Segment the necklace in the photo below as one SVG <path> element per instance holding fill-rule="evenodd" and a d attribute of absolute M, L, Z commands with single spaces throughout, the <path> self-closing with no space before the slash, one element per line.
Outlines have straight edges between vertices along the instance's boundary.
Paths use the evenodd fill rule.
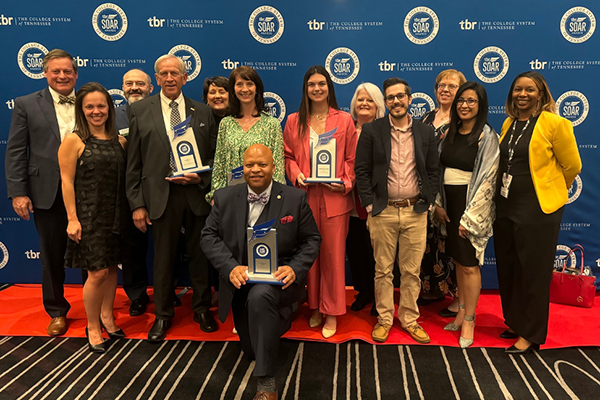
<path fill-rule="evenodd" d="M 327 117 L 328 114 L 327 113 L 322 115 L 311 114 L 311 117 L 315 117 L 318 121 L 322 120 Z"/>

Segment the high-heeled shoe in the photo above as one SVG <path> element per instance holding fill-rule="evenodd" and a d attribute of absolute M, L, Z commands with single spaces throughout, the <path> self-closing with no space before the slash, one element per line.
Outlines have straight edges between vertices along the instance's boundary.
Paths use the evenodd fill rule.
<path fill-rule="evenodd" d="M 322 335 L 326 340 L 334 335 L 335 335 L 337 328 L 337 320 L 335 316 L 328 316 L 327 315 L 325 324 L 322 329 Z"/>
<path fill-rule="evenodd" d="M 460 348 L 464 349 L 467 348 L 473 344 L 474 340 L 475 339 L 466 339 L 462 337 L 462 334 L 459 338 L 459 344 Z M 475 326 L 475 315 L 470 316 L 466 315 L 464 317 L 464 321 L 473 322 L 474 328 Z"/>
<path fill-rule="evenodd" d="M 539 344 L 533 344 L 533 343 L 525 349 L 520 349 L 513 345 L 505 350 L 505 353 L 508 354 L 519 355 L 523 355 L 528 354 L 532 350 L 534 349 L 539 350 Z"/>
<path fill-rule="evenodd" d="M 108 334 L 110 339 L 114 340 L 118 339 L 125 338 L 125 334 L 123 330 L 121 329 L 120 329 L 117 331 L 113 332 L 109 332 L 103 323 L 101 317 L 100 319 L 100 324 L 101 328 L 105 330 Z"/>
<path fill-rule="evenodd" d="M 457 331 L 461 330 L 462 326 L 462 324 L 460 325 L 455 324 L 453 320 L 452 322 L 448 323 L 443 329 L 447 331 Z M 461 309 L 465 309 L 465 308 L 464 304 L 458 304 L 459 311 L 459 313 Z"/>
<path fill-rule="evenodd" d="M 320 326 L 322 323 L 323 316 L 319 311 L 318 313 L 314 313 L 310 318 L 309 321 L 309 325 L 312 329 L 313 328 Z"/>
<path fill-rule="evenodd" d="M 96 345 L 91 344 L 89 340 L 89 334 L 87 326 L 86 325 L 85 332 L 88 343 L 88 346 L 89 350 L 95 353 L 99 353 L 101 354 L 106 353 L 107 349 L 106 344 L 106 340 L 101 343 Z"/>

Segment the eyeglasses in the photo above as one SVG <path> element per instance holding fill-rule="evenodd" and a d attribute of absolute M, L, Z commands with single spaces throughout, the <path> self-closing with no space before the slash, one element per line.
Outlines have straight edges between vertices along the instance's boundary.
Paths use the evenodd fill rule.
<path fill-rule="evenodd" d="M 385 100 L 390 103 L 394 102 L 396 98 L 397 99 L 400 101 L 407 97 L 407 94 L 405 93 L 399 93 L 395 95 L 389 95 L 385 97 Z"/>
<path fill-rule="evenodd" d="M 455 102 L 457 102 L 457 106 L 461 106 L 465 103 L 470 107 L 472 107 L 479 102 L 478 101 L 477 99 L 471 99 L 473 98 L 467 99 L 460 98 Z"/>
<path fill-rule="evenodd" d="M 438 83 L 437 85 L 438 89 L 439 89 L 443 90 L 447 88 L 447 89 L 452 91 L 458 89 L 459 86 L 454 84 L 452 84 Z"/>

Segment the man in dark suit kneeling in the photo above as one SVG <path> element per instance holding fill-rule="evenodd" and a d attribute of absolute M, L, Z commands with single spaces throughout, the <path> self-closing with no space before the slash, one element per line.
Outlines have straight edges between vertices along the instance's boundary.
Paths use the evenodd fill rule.
<path fill-rule="evenodd" d="M 224 322 L 231 307 L 235 324 L 244 352 L 257 360 L 253 375 L 258 377 L 257 393 L 255 399 L 277 399 L 277 391 L 274 376 L 280 337 L 291 327 L 293 304 L 306 296 L 305 283 L 307 273 L 319 253 L 321 237 L 303 191 L 274 182 L 272 178 L 275 167 L 271 150 L 264 145 L 256 144 L 247 149 L 244 155 L 244 178 L 248 185 L 237 185 L 221 189 L 215 192 L 213 207 L 202 232 L 201 248 L 220 274 L 219 319 Z M 282 282 L 284 286 L 248 283 L 247 228 L 273 219 L 277 220 L 273 226 L 277 231 L 278 269 L 274 276 Z"/>

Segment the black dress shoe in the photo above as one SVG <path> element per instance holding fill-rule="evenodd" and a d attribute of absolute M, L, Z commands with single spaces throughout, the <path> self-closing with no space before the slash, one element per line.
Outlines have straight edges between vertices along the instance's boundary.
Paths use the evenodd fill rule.
<path fill-rule="evenodd" d="M 110 339 L 116 340 L 117 339 L 125 338 L 125 334 L 123 330 L 121 329 L 118 330 L 114 332 L 109 332 L 103 323 L 101 317 L 100 320 L 100 324 L 101 328 L 105 330 L 108 334 Z"/>
<path fill-rule="evenodd" d="M 458 311 L 453 311 L 447 308 L 445 308 L 441 310 L 437 313 L 442 317 L 456 317 L 456 316 L 458 313 Z"/>
<path fill-rule="evenodd" d="M 374 300 L 370 299 L 364 299 L 360 297 L 357 297 L 355 301 L 352 303 L 351 308 L 352 311 L 359 311 L 366 307 L 366 306 Z"/>
<path fill-rule="evenodd" d="M 198 323 L 201 330 L 205 332 L 212 332 L 217 331 L 218 327 L 217 323 L 211 314 L 207 311 L 208 312 L 195 313 L 193 319 L 194 321 Z"/>
<path fill-rule="evenodd" d="M 370 315 L 374 317 L 378 317 L 379 315 L 378 311 L 377 310 L 375 302 L 372 306 L 370 311 Z"/>
<path fill-rule="evenodd" d="M 173 303 L 174 307 L 180 307 L 182 305 L 181 300 L 176 294 L 175 294 Z"/>
<path fill-rule="evenodd" d="M 133 300 L 129 308 L 129 315 L 132 316 L 138 316 L 143 314 L 146 310 L 147 306 L 147 302 L 141 301 L 143 300 L 135 299 L 137 300 Z"/>
<path fill-rule="evenodd" d="M 86 337 L 88 341 L 88 347 L 91 352 L 103 354 L 107 351 L 106 342 L 106 340 L 102 343 L 95 345 L 91 344 L 89 341 L 89 334 L 88 329 L 86 326 L 85 331 Z"/>
<path fill-rule="evenodd" d="M 499 338 L 508 339 L 515 339 L 519 337 L 518 333 L 512 332 L 507 329 L 501 333 L 500 332 Z"/>
<path fill-rule="evenodd" d="M 505 348 L 505 353 L 510 354 L 519 355 L 523 355 L 527 354 L 534 348 L 539 349 L 539 345 L 535 344 L 531 344 L 530 346 L 524 349 L 519 349 L 516 347 L 514 345 L 506 349 Z"/>
<path fill-rule="evenodd" d="M 172 320 L 165 320 L 156 318 L 153 325 L 148 334 L 148 341 L 155 343 L 162 342 L 165 338 L 168 330 L 172 324 Z"/>

